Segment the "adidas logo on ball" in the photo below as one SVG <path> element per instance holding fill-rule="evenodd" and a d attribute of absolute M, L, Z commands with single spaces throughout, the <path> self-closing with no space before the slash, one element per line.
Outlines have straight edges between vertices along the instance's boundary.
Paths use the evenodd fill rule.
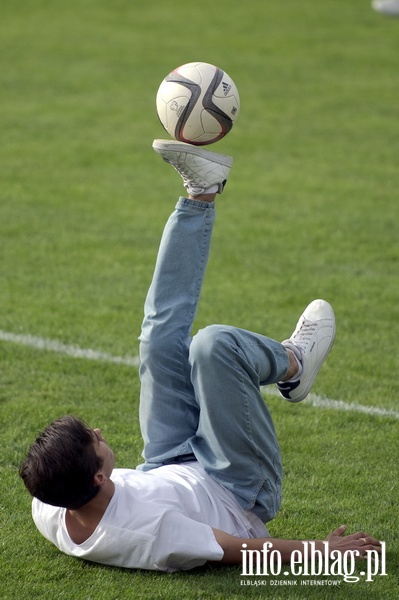
<path fill-rule="evenodd" d="M 227 96 L 230 91 L 232 87 L 231 84 L 224 82 L 222 82 L 223 92 L 224 90 L 224 95 Z"/>

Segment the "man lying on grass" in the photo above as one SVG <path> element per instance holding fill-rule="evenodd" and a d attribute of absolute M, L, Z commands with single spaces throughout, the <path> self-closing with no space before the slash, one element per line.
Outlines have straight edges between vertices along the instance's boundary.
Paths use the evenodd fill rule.
<path fill-rule="evenodd" d="M 33 498 L 33 518 L 40 532 L 66 554 L 107 565 L 167 571 L 192 569 L 209 561 L 231 564 L 241 564 L 243 547 L 261 550 L 266 541 L 271 542 L 283 561 L 290 561 L 292 551 L 303 549 L 302 541 L 271 539 L 264 524 L 272 519 L 280 508 L 282 475 L 280 452 L 272 419 L 260 391 L 260 386 L 276 384 L 282 396 L 289 401 L 298 402 L 306 397 L 334 341 L 335 323 L 332 307 L 324 300 L 315 300 L 306 308 L 290 338 L 280 343 L 262 335 L 229 326 L 211 325 L 190 338 L 208 257 L 215 213 L 215 195 L 223 191 L 232 163 L 232 158 L 180 142 L 156 140 L 153 145 L 156 152 L 180 173 L 188 194 L 179 200 L 165 227 L 151 284 L 145 304 L 145 315 L 140 338 L 141 377 L 140 422 L 144 442 L 143 463 L 135 469 L 114 469 L 114 455 L 102 436 L 100 429 L 91 429 L 79 419 L 69 416 L 56 420 L 44 430 L 31 447 L 19 473 Z M 362 532 L 343 537 L 345 527 L 341 527 L 328 536 L 329 550 L 356 551 L 362 557 L 368 549 L 380 552 L 380 542 Z M 324 548 L 323 541 L 314 541 L 318 549 Z"/>

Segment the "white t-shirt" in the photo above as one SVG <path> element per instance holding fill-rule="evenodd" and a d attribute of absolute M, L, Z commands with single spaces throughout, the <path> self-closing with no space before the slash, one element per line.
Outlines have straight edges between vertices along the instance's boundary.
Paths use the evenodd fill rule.
<path fill-rule="evenodd" d="M 66 554 L 103 564 L 123 567 L 167 571 L 187 570 L 202 565 L 208 561 L 222 560 L 223 550 L 216 541 L 212 527 L 239 537 L 269 537 L 267 529 L 257 516 L 239 506 L 232 493 L 209 477 L 196 461 L 184 464 L 164 466 L 145 473 L 132 469 L 114 469 L 111 478 L 115 484 L 115 492 L 101 520 L 92 535 L 83 544 L 75 544 L 69 536 L 65 521 L 66 509 L 52 506 L 33 498 L 32 513 L 36 526 L 44 536 Z"/>

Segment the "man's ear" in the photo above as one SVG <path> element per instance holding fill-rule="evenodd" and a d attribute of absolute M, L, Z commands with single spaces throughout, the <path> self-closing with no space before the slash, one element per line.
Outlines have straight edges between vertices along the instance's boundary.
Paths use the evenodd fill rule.
<path fill-rule="evenodd" d="M 94 475 L 93 481 L 96 486 L 103 486 L 108 480 L 109 479 L 101 469 Z"/>

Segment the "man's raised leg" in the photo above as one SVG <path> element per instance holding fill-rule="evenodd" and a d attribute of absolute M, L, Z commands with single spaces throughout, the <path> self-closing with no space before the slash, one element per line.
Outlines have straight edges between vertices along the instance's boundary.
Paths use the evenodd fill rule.
<path fill-rule="evenodd" d="M 199 409 L 191 382 L 188 355 L 191 338 L 191 330 L 196 311 L 208 259 L 212 232 L 215 216 L 214 199 L 216 191 L 221 193 L 230 170 L 232 159 L 224 155 L 210 152 L 179 142 L 156 140 L 153 146 L 158 153 L 179 172 L 188 191 L 189 198 L 180 198 L 164 229 L 152 281 L 145 304 L 145 315 L 140 338 L 141 377 L 140 422 L 144 443 L 143 455 L 146 462 L 139 468 L 147 470 L 168 462 L 185 459 L 192 452 L 186 441 L 197 432 Z"/>

